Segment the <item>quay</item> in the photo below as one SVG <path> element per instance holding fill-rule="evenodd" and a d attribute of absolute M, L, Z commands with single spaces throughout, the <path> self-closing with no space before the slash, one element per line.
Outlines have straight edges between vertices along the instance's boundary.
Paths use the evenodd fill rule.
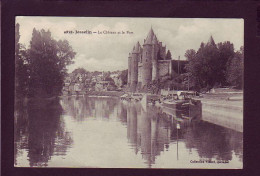
<path fill-rule="evenodd" d="M 224 93 L 222 94 L 205 94 L 203 98 L 195 98 L 196 100 L 200 100 L 202 105 L 202 120 L 231 129 L 236 131 L 243 132 L 243 97 L 242 93 L 230 94 L 232 93 Z"/>

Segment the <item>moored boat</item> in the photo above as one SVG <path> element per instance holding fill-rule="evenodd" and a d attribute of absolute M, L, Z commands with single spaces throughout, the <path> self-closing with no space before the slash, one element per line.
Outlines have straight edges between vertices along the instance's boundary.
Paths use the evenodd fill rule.
<path fill-rule="evenodd" d="M 186 103 L 190 102 L 188 101 L 190 100 L 165 100 L 162 102 L 162 106 L 174 109 L 181 109 L 183 104 Z"/>

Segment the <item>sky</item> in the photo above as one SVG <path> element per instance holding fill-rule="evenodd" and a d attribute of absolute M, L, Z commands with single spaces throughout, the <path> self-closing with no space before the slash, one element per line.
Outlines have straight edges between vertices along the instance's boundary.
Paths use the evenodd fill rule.
<path fill-rule="evenodd" d="M 244 23 L 243 19 L 191 18 L 131 18 L 121 17 L 117 18 L 105 17 L 43 17 L 17 16 L 15 22 L 20 24 L 20 43 L 24 44 L 27 48 L 29 47 L 33 28 L 40 29 L 50 30 L 53 38 L 57 40 L 68 40 L 73 49 L 77 53 L 74 60 L 75 63 L 67 67 L 70 73 L 75 69 L 80 67 L 84 68 L 88 71 L 114 71 L 127 69 L 128 61 L 128 56 L 131 51 L 138 40 L 142 46 L 145 39 L 151 27 L 152 27 L 159 41 L 166 45 L 166 49 L 171 51 L 172 59 L 178 59 L 179 55 L 181 60 L 185 60 L 184 53 L 189 49 L 193 49 L 197 50 L 202 42 L 206 43 L 211 35 L 212 35 L 216 43 L 228 41 L 234 44 L 235 50 L 239 50 L 240 47 L 244 45 Z M 100 32 L 103 34 L 75 34 L 76 31 L 85 31 Z M 104 34 L 103 31 L 115 32 L 116 34 Z M 64 31 L 73 31 L 74 34 L 65 34 Z M 122 31 L 126 34 L 117 34 Z M 132 32 L 128 34 L 127 31 Z"/>

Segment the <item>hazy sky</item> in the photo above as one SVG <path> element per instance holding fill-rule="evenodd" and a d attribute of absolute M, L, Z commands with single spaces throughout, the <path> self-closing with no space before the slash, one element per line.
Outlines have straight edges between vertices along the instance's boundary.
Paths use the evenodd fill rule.
<path fill-rule="evenodd" d="M 240 46 L 244 45 L 244 21 L 241 19 L 217 19 L 187 18 L 127 18 L 123 17 L 119 18 L 114 18 L 74 17 L 17 17 L 16 20 L 20 25 L 20 43 L 25 44 L 28 48 L 32 35 L 32 31 L 34 27 L 38 30 L 43 29 L 50 30 L 54 39 L 67 39 L 76 53 L 75 64 L 68 66 L 69 72 L 73 71 L 75 68 L 82 67 L 89 71 L 111 71 L 127 69 L 128 61 L 128 55 L 137 41 L 142 45 L 152 25 L 152 27 L 159 41 L 160 41 L 171 51 L 173 59 L 177 59 L 179 55 L 181 59 L 185 59 L 184 54 L 187 49 L 198 49 L 201 42 L 207 42 L 211 34 L 216 42 L 230 41 L 234 44 L 235 50 L 239 50 Z M 116 32 L 127 31 L 133 32 L 133 34 L 101 34 L 63 34 L 67 30 L 86 30 L 103 32 L 104 30 Z"/>

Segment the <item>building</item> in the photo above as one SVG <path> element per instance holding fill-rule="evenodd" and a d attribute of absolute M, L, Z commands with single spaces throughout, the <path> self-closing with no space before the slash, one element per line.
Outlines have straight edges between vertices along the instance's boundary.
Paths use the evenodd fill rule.
<path fill-rule="evenodd" d="M 128 86 L 130 91 L 133 92 L 140 90 L 146 90 L 153 81 L 158 82 L 162 77 L 167 77 L 171 78 L 172 74 L 172 60 L 166 60 L 166 46 L 163 46 L 162 42 L 158 41 L 158 40 L 152 28 L 151 28 L 143 44 L 142 47 L 138 41 L 129 55 L 128 60 Z"/>
<path fill-rule="evenodd" d="M 85 86 L 86 78 L 87 78 L 85 74 L 81 74 L 79 73 L 75 75 L 72 73 L 71 73 L 66 77 L 65 77 L 63 89 L 63 94 L 73 95 L 74 94 L 81 93 L 85 91 Z"/>

